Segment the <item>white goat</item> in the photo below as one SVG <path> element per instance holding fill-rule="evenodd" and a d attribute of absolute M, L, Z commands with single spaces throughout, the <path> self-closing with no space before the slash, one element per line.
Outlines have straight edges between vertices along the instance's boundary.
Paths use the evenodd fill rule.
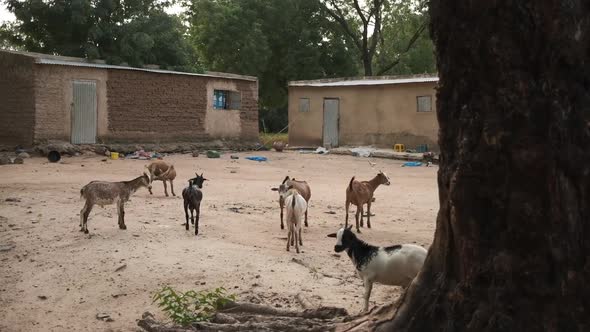
<path fill-rule="evenodd" d="M 365 289 L 364 300 L 364 311 L 368 311 L 370 294 L 372 289 L 373 283 L 376 282 L 386 285 L 395 285 L 405 287 L 409 285 L 422 268 L 425 259 L 427 255 L 427 250 L 419 245 L 409 244 L 396 245 L 388 247 L 377 247 L 369 244 L 357 238 L 355 234 L 351 231 L 352 225 L 349 226 L 341 228 L 337 233 L 329 234 L 328 237 L 337 237 L 337 242 L 334 248 L 335 252 L 341 252 L 345 250 L 355 266 L 359 277 L 363 280 Z"/>
<path fill-rule="evenodd" d="M 286 191 L 280 193 L 285 202 L 287 219 L 287 222 L 286 220 L 288 231 L 286 251 L 290 251 L 290 246 L 295 245 L 296 252 L 300 254 L 299 246 L 302 245 L 301 229 L 302 221 L 307 209 L 307 203 L 305 199 L 293 186 L 289 186 Z"/>

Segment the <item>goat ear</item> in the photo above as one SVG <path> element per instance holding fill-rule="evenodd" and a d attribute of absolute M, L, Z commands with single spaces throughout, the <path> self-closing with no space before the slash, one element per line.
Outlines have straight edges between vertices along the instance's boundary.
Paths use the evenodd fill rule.
<path fill-rule="evenodd" d="M 282 184 L 283 184 L 290 179 L 289 176 L 286 176 L 283 181 Z"/>
<path fill-rule="evenodd" d="M 352 224 L 347 227 L 346 228 L 347 230 L 351 230 L 353 226 Z"/>
<path fill-rule="evenodd" d="M 198 177 L 199 176 L 197 172 L 195 172 L 195 175 Z"/>
<path fill-rule="evenodd" d="M 327 237 L 334 238 L 338 237 L 337 236 L 337 234 L 335 233 L 330 233 L 332 234 L 328 234 Z"/>
<path fill-rule="evenodd" d="M 272 191 L 278 191 L 279 189 L 275 187 L 271 188 Z"/>

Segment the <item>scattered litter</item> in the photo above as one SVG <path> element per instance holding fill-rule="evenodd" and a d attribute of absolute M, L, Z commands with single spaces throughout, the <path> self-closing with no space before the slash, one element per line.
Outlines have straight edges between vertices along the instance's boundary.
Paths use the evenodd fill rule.
<path fill-rule="evenodd" d="M 333 211 L 327 211 L 324 213 L 328 214 L 332 214 L 333 215 L 337 213 Z"/>
<path fill-rule="evenodd" d="M 260 161 L 258 162 L 267 161 L 267 158 L 266 157 L 258 156 L 248 156 L 250 157 L 246 157 L 246 159 L 254 161 Z"/>
<path fill-rule="evenodd" d="M 126 268 L 127 266 L 127 264 L 124 264 L 122 265 L 117 268 L 116 268 L 114 272 L 118 272 Z"/>
<path fill-rule="evenodd" d="M 96 319 L 99 320 L 101 320 L 107 322 L 111 322 L 115 321 L 110 317 L 110 314 L 104 313 L 99 313 L 96 315 Z"/>
<path fill-rule="evenodd" d="M 11 249 L 15 248 L 15 246 L 14 244 L 0 244 L 0 252 L 3 252 L 13 250 Z"/>
<path fill-rule="evenodd" d="M 18 157 L 17 157 L 13 159 L 13 164 L 23 164 L 24 162 L 24 160 L 22 158 Z"/>
<path fill-rule="evenodd" d="M 272 147 L 278 152 L 282 152 L 286 146 L 286 144 L 284 142 L 280 141 L 275 141 L 274 143 L 273 141 Z"/>
<path fill-rule="evenodd" d="M 330 152 L 325 148 L 323 147 L 318 147 L 315 151 L 316 154 L 326 154 Z"/>
<path fill-rule="evenodd" d="M 234 174 L 238 172 L 236 170 L 232 170 L 231 169 L 230 173 Z"/>
<path fill-rule="evenodd" d="M 349 150 L 352 152 L 353 156 L 366 157 L 370 157 L 372 152 L 374 152 L 376 149 L 368 147 L 357 147 Z"/>
<path fill-rule="evenodd" d="M 42 300 L 46 300 L 47 298 L 47 296 L 43 295 L 39 295 L 38 298 Z"/>
<path fill-rule="evenodd" d="M 6 157 L 0 157 L 0 165 L 7 165 L 12 163 L 12 160 L 10 158 Z"/>
<path fill-rule="evenodd" d="M 210 158 L 220 158 L 221 155 L 220 152 L 213 150 L 208 150 L 207 153 L 207 157 Z"/>
<path fill-rule="evenodd" d="M 239 156 L 233 155 L 231 155 L 230 158 L 233 159 L 239 159 Z"/>
<path fill-rule="evenodd" d="M 61 158 L 61 154 L 57 151 L 50 151 L 47 156 L 48 160 L 53 163 L 58 162 Z"/>
<path fill-rule="evenodd" d="M 125 159 L 133 159 L 144 160 L 157 159 L 161 159 L 165 156 L 161 154 L 156 152 L 147 152 L 142 149 L 141 149 L 125 156 Z"/>
<path fill-rule="evenodd" d="M 8 202 L 20 202 L 22 201 L 18 198 L 10 197 L 8 198 L 6 198 L 5 201 Z"/>
<path fill-rule="evenodd" d="M 402 167 L 417 167 L 422 165 L 422 163 L 420 162 L 407 162 L 403 164 L 402 163 Z"/>
<path fill-rule="evenodd" d="M 197 151 L 193 151 L 192 153 L 192 157 L 199 157 L 199 152 Z"/>

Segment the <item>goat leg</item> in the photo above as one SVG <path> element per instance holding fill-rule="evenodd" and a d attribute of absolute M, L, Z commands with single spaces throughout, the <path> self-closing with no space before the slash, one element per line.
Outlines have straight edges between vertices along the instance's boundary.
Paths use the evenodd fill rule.
<path fill-rule="evenodd" d="M 176 195 L 174 191 L 173 180 L 168 180 L 170 181 L 171 191 L 173 196 L 177 196 Z"/>
<path fill-rule="evenodd" d="M 308 227 L 308 208 L 306 208 L 305 215 L 305 227 Z"/>
<path fill-rule="evenodd" d="M 296 251 L 296 253 L 300 254 L 299 244 L 298 233 L 298 229 L 300 232 L 301 226 L 299 223 L 299 227 L 295 226 L 293 227 L 294 229 L 293 233 L 294 235 L 293 237 L 294 239 Z"/>
<path fill-rule="evenodd" d="M 371 202 L 370 200 L 367 204 L 367 226 L 370 230 L 371 226 L 370 220 L 371 214 Z"/>
<path fill-rule="evenodd" d="M 88 234 L 87 224 L 88 220 L 89 213 L 90 213 L 93 207 L 93 205 L 86 202 L 85 206 L 84 207 L 81 212 L 81 227 L 80 231 L 82 231 L 87 234 Z"/>
<path fill-rule="evenodd" d="M 345 227 L 349 226 L 348 225 L 349 211 L 350 202 L 347 200 L 345 204 L 346 214 L 345 223 Z"/>
<path fill-rule="evenodd" d="M 355 217 L 357 233 L 361 233 L 359 226 L 359 214 L 361 210 L 357 206 L 357 212 L 356 210 Z"/>
<path fill-rule="evenodd" d="M 373 283 L 373 282 L 367 279 L 365 279 L 364 282 L 365 289 L 364 298 L 364 311 L 367 312 L 369 308 L 369 299 L 371 294 Z"/>
<path fill-rule="evenodd" d="M 281 227 L 281 230 L 285 229 L 284 228 L 283 218 L 284 214 L 283 211 L 284 207 L 282 202 L 280 202 L 280 213 L 281 225 L 280 223 Z"/>
<path fill-rule="evenodd" d="M 164 189 L 165 193 L 166 198 L 167 197 L 169 196 L 167 191 L 167 187 L 166 180 L 163 180 Z"/>
<path fill-rule="evenodd" d="M 361 204 L 358 208 L 357 210 L 360 210 L 360 227 L 364 227 L 364 219 L 363 215 L 364 213 L 363 208 L 363 204 Z"/>
<path fill-rule="evenodd" d="M 197 236 L 198 235 L 199 227 L 200 208 L 200 206 L 201 205 L 197 206 L 196 211 L 195 228 L 195 236 Z"/>
<path fill-rule="evenodd" d="M 299 245 L 303 246 L 301 245 L 303 245 L 302 241 L 302 237 L 301 235 L 302 231 L 302 227 L 300 225 L 299 227 L 299 236 L 298 234 L 299 240 Z"/>
<path fill-rule="evenodd" d="M 290 245 L 292 232 L 291 231 L 291 227 L 289 227 L 288 232 L 287 238 L 287 242 L 286 251 L 290 251 Z"/>
<path fill-rule="evenodd" d="M 188 206 L 188 202 L 185 198 L 184 203 L 185 219 L 186 219 L 185 228 L 187 230 L 189 230 L 189 223 Z"/>
<path fill-rule="evenodd" d="M 123 230 L 126 230 L 126 226 L 124 220 L 124 214 L 125 216 L 124 207 L 124 203 L 120 202 L 118 204 L 118 208 L 119 212 L 118 214 L 119 224 L 119 228 Z"/>

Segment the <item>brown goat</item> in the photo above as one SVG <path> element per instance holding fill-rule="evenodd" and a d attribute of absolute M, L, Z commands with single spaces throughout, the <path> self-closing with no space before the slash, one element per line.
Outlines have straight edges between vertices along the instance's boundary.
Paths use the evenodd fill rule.
<path fill-rule="evenodd" d="M 307 205 L 305 213 L 305 219 L 304 223 L 307 228 L 308 226 L 308 211 L 309 201 L 311 197 L 311 190 L 309 186 L 306 181 L 299 181 L 294 179 L 290 179 L 289 176 L 286 176 L 281 185 L 277 188 L 272 188 L 271 190 L 280 192 L 279 193 L 280 216 L 281 222 L 281 229 L 284 229 L 283 217 L 284 217 L 283 211 L 285 206 L 285 198 L 289 187 L 292 186 L 306 201 Z"/>
<path fill-rule="evenodd" d="M 171 191 L 173 196 L 176 196 L 174 191 L 173 182 L 177 175 L 173 165 L 168 165 L 166 162 L 158 160 L 151 163 L 145 166 L 148 170 L 150 174 L 150 181 L 162 181 L 164 185 L 165 194 L 168 198 L 167 186 L 166 181 L 170 181 Z M 150 188 L 149 193 L 153 194 Z"/>
<path fill-rule="evenodd" d="M 87 223 L 89 215 L 94 205 L 105 206 L 103 205 L 117 204 L 118 210 L 118 220 L 119 228 L 124 230 L 126 227 L 124 220 L 124 205 L 129 199 L 131 195 L 141 187 L 146 187 L 151 190 L 150 177 L 144 173 L 143 175 L 132 180 L 119 182 L 93 181 L 84 186 L 80 191 L 81 197 L 85 199 L 85 204 L 80 213 L 80 231 L 88 233 Z"/>
<path fill-rule="evenodd" d="M 346 204 L 345 202 L 346 214 L 345 227 L 348 226 L 349 208 L 351 203 L 357 206 L 356 214 L 355 215 L 357 232 L 360 233 L 359 222 L 359 213 L 361 219 L 360 224 L 363 228 L 363 205 L 367 203 L 367 224 L 368 228 L 371 228 L 370 220 L 371 212 L 370 210 L 373 199 L 373 195 L 378 186 L 382 184 L 385 185 L 390 185 L 390 181 L 386 174 L 380 171 L 371 181 L 356 181 L 354 175 L 346 189 Z"/>

